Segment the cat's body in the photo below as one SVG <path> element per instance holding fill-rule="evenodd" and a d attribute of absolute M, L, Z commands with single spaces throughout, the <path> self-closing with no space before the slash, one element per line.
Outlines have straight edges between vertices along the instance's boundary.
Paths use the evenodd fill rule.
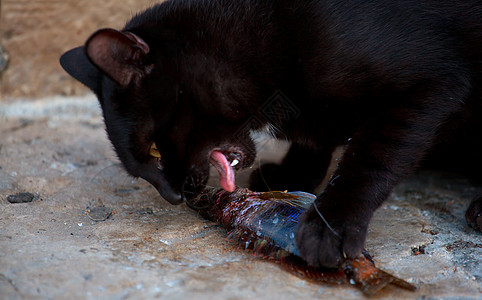
<path fill-rule="evenodd" d="M 68 52 L 61 60 L 65 69 L 97 94 L 103 108 L 108 134 L 121 160 L 129 172 L 150 181 L 169 202 L 179 203 L 201 190 L 207 181 L 209 161 L 220 171 L 222 187 L 229 191 L 234 188 L 233 170 L 249 166 L 254 160 L 254 146 L 248 131 L 269 126 L 274 134 L 293 143 L 282 165 L 266 165 L 252 174 L 251 184 L 253 189 L 312 190 L 324 178 L 334 147 L 346 144 L 346 151 L 330 183 L 316 201 L 325 223 L 313 207 L 306 213 L 298 229 L 297 240 L 301 255 L 313 265 L 334 266 L 346 255 L 353 258 L 362 250 L 368 224 L 374 212 L 388 196 L 395 185 L 424 162 L 437 166 L 448 160 L 462 159 L 453 165 L 477 174 L 482 168 L 482 8 L 481 1 L 394 1 L 180 0 L 170 0 L 134 17 L 122 31 L 102 30 L 94 34 L 84 46 Z M 297 112 L 290 117 L 275 116 L 275 121 L 265 115 L 270 105 L 280 108 L 273 95 L 283 95 L 281 105 Z M 482 197 L 473 202 L 466 219 L 482 228 L 481 208 Z M 156 155 L 150 153 L 153 142 L 157 145 Z"/>

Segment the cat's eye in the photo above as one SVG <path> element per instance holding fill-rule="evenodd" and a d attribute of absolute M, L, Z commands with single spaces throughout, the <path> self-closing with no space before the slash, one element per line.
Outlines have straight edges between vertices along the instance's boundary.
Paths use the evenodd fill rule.
<path fill-rule="evenodd" d="M 161 158 L 161 154 L 159 152 L 157 147 L 155 143 L 153 143 L 150 148 L 149 153 L 152 157 L 159 158 L 159 159 Z"/>

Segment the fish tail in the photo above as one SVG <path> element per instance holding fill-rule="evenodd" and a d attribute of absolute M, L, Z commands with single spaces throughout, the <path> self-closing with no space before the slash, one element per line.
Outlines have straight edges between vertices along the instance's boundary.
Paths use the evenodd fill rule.
<path fill-rule="evenodd" d="M 348 259 L 345 263 L 344 269 L 350 283 L 359 287 L 363 293 L 369 296 L 373 295 L 386 286 L 392 284 L 411 291 L 416 290 L 415 286 L 382 270 L 377 268 L 370 258 L 368 258 L 363 255 L 355 259 Z"/>

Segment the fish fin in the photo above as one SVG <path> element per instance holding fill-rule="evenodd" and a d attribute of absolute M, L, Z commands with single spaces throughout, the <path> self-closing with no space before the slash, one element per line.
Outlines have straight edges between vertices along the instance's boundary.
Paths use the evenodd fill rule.
<path fill-rule="evenodd" d="M 259 193 L 258 197 L 261 199 L 266 200 L 282 203 L 295 207 L 307 209 L 313 202 L 316 197 L 313 195 L 307 193 L 297 192 L 290 193 L 277 191 L 273 191 L 269 192 L 265 192 Z M 309 197 L 305 195 L 313 196 L 314 197 Z"/>

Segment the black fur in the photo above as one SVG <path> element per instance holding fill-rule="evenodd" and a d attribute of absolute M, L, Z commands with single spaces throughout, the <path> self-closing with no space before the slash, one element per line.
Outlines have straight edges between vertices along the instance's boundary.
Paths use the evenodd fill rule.
<path fill-rule="evenodd" d="M 66 70 L 96 93 L 103 108 L 108 134 L 121 160 L 129 172 L 150 181 L 168 201 L 178 203 L 199 192 L 207 182 L 210 150 L 216 149 L 241 159 L 240 168 L 250 166 L 254 159 L 254 146 L 248 131 L 270 125 L 276 137 L 287 139 L 293 143 L 282 165 L 266 165 L 253 173 L 251 183 L 255 189 L 271 188 L 312 190 L 325 175 L 333 150 L 339 145 L 346 145 L 346 150 L 330 183 L 315 204 L 336 233 L 331 230 L 312 207 L 303 217 L 296 236 L 300 253 L 312 265 L 336 266 L 344 256 L 353 257 L 359 254 L 364 244 L 368 224 L 374 212 L 388 196 L 395 185 L 425 162 L 432 166 L 448 165 L 479 174 L 482 162 L 482 2 L 473 0 L 403 1 L 360 0 L 345 1 L 335 0 L 315 1 L 301 0 L 169 0 L 134 17 L 121 32 L 108 29 L 95 33 L 84 46 L 66 54 L 60 61 Z M 264 115 L 265 102 L 279 90 L 299 113 L 298 118 L 278 118 L 276 123 Z M 474 200 L 466 219 L 480 228 L 481 198 Z M 149 147 L 155 141 L 163 157 L 160 162 L 149 156 Z M 458 163 L 448 164 L 454 157 L 461 158 Z"/>

